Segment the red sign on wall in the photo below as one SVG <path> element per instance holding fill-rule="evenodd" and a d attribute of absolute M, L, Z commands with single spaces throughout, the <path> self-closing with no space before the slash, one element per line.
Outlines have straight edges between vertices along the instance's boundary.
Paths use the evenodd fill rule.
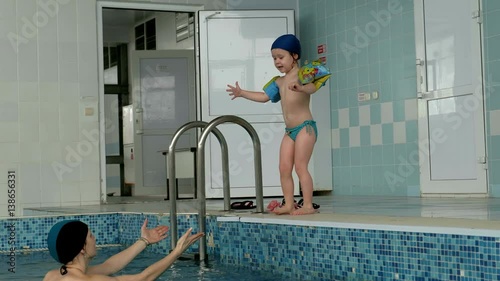
<path fill-rule="evenodd" d="M 320 44 L 322 45 L 318 45 L 317 48 L 317 53 L 320 54 L 326 53 L 326 44 Z"/>

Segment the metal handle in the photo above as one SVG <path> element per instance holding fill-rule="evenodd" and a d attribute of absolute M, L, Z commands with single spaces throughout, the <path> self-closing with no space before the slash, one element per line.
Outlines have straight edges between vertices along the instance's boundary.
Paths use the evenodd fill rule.
<path fill-rule="evenodd" d="M 424 64 L 424 60 L 420 59 L 416 59 L 416 65 L 417 83 L 417 98 L 422 100 L 423 96 L 422 88 L 424 81 L 422 74 L 422 69 L 425 63 Z"/>

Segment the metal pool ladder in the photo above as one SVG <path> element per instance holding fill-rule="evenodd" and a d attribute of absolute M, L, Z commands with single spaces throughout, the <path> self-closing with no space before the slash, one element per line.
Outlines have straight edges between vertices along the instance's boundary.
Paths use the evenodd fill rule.
<path fill-rule="evenodd" d="M 254 161 L 256 196 L 256 213 L 263 213 L 263 192 L 262 171 L 261 148 L 259 137 L 253 126 L 245 120 L 237 116 L 231 115 L 225 115 L 214 119 L 209 123 L 202 121 L 198 121 L 188 122 L 177 130 L 169 146 L 167 158 L 168 171 L 170 187 L 169 190 L 169 195 L 171 207 L 170 214 L 171 249 L 175 248 L 178 240 L 177 231 L 177 184 L 175 178 L 175 147 L 181 135 L 186 131 L 192 128 L 203 128 L 202 133 L 198 141 L 196 152 L 196 177 L 198 208 L 198 214 L 199 232 L 206 232 L 206 206 L 205 183 L 205 143 L 209 134 L 213 132 L 221 145 L 222 162 L 223 182 L 224 211 L 230 211 L 230 205 L 229 163 L 228 154 L 228 146 L 223 134 L 215 127 L 223 123 L 233 123 L 241 126 L 248 132 L 252 140 L 254 151 Z M 199 257 L 200 261 L 207 259 L 207 246 L 206 235 L 200 240 Z"/>

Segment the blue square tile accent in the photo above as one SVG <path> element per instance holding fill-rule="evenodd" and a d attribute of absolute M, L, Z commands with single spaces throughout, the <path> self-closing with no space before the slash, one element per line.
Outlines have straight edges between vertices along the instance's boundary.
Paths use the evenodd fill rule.
<path fill-rule="evenodd" d="M 361 166 L 371 166 L 372 162 L 372 148 L 368 146 L 363 146 L 359 149 L 361 149 Z"/>
<path fill-rule="evenodd" d="M 355 127 L 359 126 L 359 108 L 357 107 L 353 107 L 349 108 L 349 122 L 350 127 Z"/>
<path fill-rule="evenodd" d="M 349 140 L 349 129 L 343 128 L 342 127 L 339 131 L 340 135 L 340 147 L 344 148 L 345 147 L 349 147 L 350 143 Z"/>
<path fill-rule="evenodd" d="M 395 158 L 394 145 L 390 144 L 388 144 L 382 146 L 383 156 L 383 164 L 386 165 L 391 165 L 395 164 Z"/>
<path fill-rule="evenodd" d="M 414 142 L 418 141 L 418 125 L 416 120 L 406 121 L 406 138 L 407 142 Z"/>
<path fill-rule="evenodd" d="M 351 165 L 350 160 L 350 148 L 342 148 L 340 149 L 341 159 L 341 165 L 339 166 L 349 166 Z"/>
<path fill-rule="evenodd" d="M 370 106 L 370 120 L 372 125 L 381 123 L 381 108 L 380 104 L 373 104 L 371 105 Z"/>
<path fill-rule="evenodd" d="M 361 146 L 370 146 L 371 144 L 371 137 L 370 126 L 361 126 L 360 129 L 360 138 L 361 138 L 360 142 Z"/>
<path fill-rule="evenodd" d="M 394 142 L 394 128 L 393 123 L 390 123 L 386 124 L 382 124 L 382 140 L 383 144 L 393 144 Z"/>
<path fill-rule="evenodd" d="M 360 166 L 361 164 L 361 147 L 352 147 L 350 150 L 351 161 L 351 165 L 354 166 Z"/>

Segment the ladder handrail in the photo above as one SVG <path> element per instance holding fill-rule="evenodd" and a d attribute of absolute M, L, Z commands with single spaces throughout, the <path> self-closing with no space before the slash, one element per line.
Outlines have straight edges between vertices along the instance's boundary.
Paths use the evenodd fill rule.
<path fill-rule="evenodd" d="M 177 188 L 175 162 L 175 148 L 178 141 L 182 134 L 188 130 L 194 128 L 205 128 L 209 123 L 202 121 L 193 121 L 185 124 L 176 131 L 169 146 L 167 157 L 167 163 L 170 187 L 169 191 L 170 205 L 170 227 L 171 249 L 173 250 L 176 246 L 178 240 L 177 227 L 177 207 L 176 203 L 177 197 Z M 229 193 L 225 194 L 229 189 L 229 171 L 228 148 L 227 143 L 223 135 L 218 129 L 214 128 L 211 132 L 213 132 L 221 145 L 223 180 L 224 197 L 230 197 Z M 206 215 L 205 213 L 198 219 L 205 221 Z M 229 208 L 229 204 L 227 204 L 227 208 Z M 202 240 L 206 239 L 204 236 Z"/>
<path fill-rule="evenodd" d="M 263 213 L 263 194 L 262 171 L 261 146 L 259 137 L 257 133 L 250 123 L 240 117 L 232 115 L 225 115 L 213 119 L 204 129 L 199 139 L 196 151 L 196 165 L 198 190 L 199 210 L 198 208 L 199 220 L 199 232 L 205 232 L 206 228 L 206 220 L 200 218 L 205 216 L 206 212 L 205 191 L 205 169 L 204 165 L 205 159 L 205 142 L 211 132 L 216 129 L 215 127 L 223 123 L 232 123 L 242 126 L 250 135 L 254 149 L 254 165 L 255 175 L 257 213 Z M 206 239 L 200 239 L 200 259 L 204 260 L 206 256 Z M 224 198 L 226 205 L 226 200 L 230 200 L 230 196 Z M 229 195 L 229 186 L 227 192 Z"/>

